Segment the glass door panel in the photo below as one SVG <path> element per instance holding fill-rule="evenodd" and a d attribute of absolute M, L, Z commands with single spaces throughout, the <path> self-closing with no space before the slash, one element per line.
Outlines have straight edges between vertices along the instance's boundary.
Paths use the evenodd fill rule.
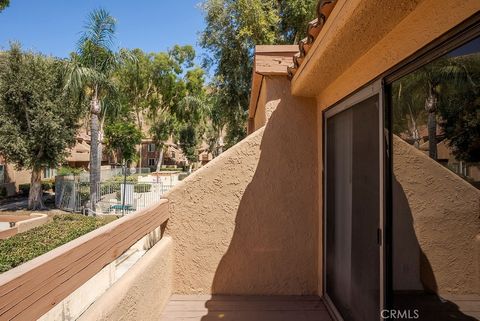
<path fill-rule="evenodd" d="M 325 263 L 326 267 L 326 294 L 344 320 L 379 320 L 380 298 L 380 249 L 378 243 L 378 231 L 380 224 L 380 200 L 379 95 L 377 94 L 329 117 L 327 113 L 326 128 L 326 219 L 325 225 L 326 249 Z"/>

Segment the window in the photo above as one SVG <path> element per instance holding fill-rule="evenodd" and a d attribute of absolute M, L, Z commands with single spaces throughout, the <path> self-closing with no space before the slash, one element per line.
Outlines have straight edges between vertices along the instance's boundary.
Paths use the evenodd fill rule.
<path fill-rule="evenodd" d="M 0 165 L 0 184 L 3 184 L 5 181 L 5 165 Z"/>
<path fill-rule="evenodd" d="M 148 152 L 155 152 L 155 148 L 156 148 L 155 144 L 151 143 L 149 144 L 148 145 Z"/>
<path fill-rule="evenodd" d="M 44 167 L 43 174 L 43 178 L 46 179 L 52 178 L 56 176 L 56 169 L 51 169 L 50 167 L 46 167 L 45 169 Z"/>
<path fill-rule="evenodd" d="M 148 166 L 155 166 L 156 164 L 156 160 L 153 158 L 149 158 L 148 161 Z"/>
<path fill-rule="evenodd" d="M 473 320 L 461 298 L 478 291 L 473 280 L 478 280 L 479 258 L 475 256 L 474 240 L 480 230 L 479 214 L 480 206 L 480 38 L 476 38 L 456 49 L 420 67 L 390 84 L 387 90 L 390 94 L 391 166 L 389 177 L 390 185 L 390 217 L 392 233 L 392 253 L 390 258 L 391 274 L 391 300 L 395 310 L 417 309 L 421 320 L 444 320 Z M 473 309 L 480 308 L 480 297 L 475 297 L 472 302 Z"/>

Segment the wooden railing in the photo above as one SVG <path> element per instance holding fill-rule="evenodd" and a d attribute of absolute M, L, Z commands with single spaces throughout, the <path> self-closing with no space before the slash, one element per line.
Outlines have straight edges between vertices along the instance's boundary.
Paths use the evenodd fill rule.
<path fill-rule="evenodd" d="M 36 320 L 51 309 L 79 287 L 113 261 L 143 237 L 163 224 L 169 219 L 168 200 L 161 200 L 158 204 L 137 213 L 131 214 L 98 229 L 7 272 L 0 275 L 0 320 Z"/>

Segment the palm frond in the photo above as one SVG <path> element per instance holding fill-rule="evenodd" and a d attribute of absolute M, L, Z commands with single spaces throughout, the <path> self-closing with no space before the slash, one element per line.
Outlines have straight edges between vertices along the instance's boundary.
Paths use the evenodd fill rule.
<path fill-rule="evenodd" d="M 84 43 L 90 42 L 94 45 L 105 49 L 111 51 L 114 44 L 115 35 L 116 27 L 116 19 L 112 16 L 104 9 L 100 8 L 92 11 L 89 15 L 88 19 L 84 26 L 84 31 L 81 36 L 77 46 L 81 48 Z"/>

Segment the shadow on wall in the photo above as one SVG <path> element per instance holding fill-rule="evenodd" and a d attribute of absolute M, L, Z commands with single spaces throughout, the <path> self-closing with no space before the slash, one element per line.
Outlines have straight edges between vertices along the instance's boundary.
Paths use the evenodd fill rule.
<path fill-rule="evenodd" d="M 315 294 L 317 290 L 318 222 L 317 148 L 316 129 L 316 111 L 312 102 L 290 98 L 273 101 L 278 105 L 266 125 L 260 148 L 261 152 L 256 170 L 241 199 L 235 218 L 235 229 L 228 249 L 222 258 L 217 268 L 212 285 L 212 294 L 225 294 L 298 295 Z M 283 91 L 284 96 L 290 96 Z"/>
<path fill-rule="evenodd" d="M 452 300 L 450 301 L 437 295 L 438 291 L 438 287 L 433 270 L 428 257 L 423 251 L 416 235 L 414 220 L 408 199 L 401 185 L 394 175 L 392 184 L 393 196 L 393 301 L 394 309 L 402 310 L 412 310 L 417 309 L 421 320 L 426 320 L 445 321 L 452 320 L 473 321 L 477 319 L 463 313 L 457 304 Z M 479 301 L 476 305 L 480 305 Z"/>

